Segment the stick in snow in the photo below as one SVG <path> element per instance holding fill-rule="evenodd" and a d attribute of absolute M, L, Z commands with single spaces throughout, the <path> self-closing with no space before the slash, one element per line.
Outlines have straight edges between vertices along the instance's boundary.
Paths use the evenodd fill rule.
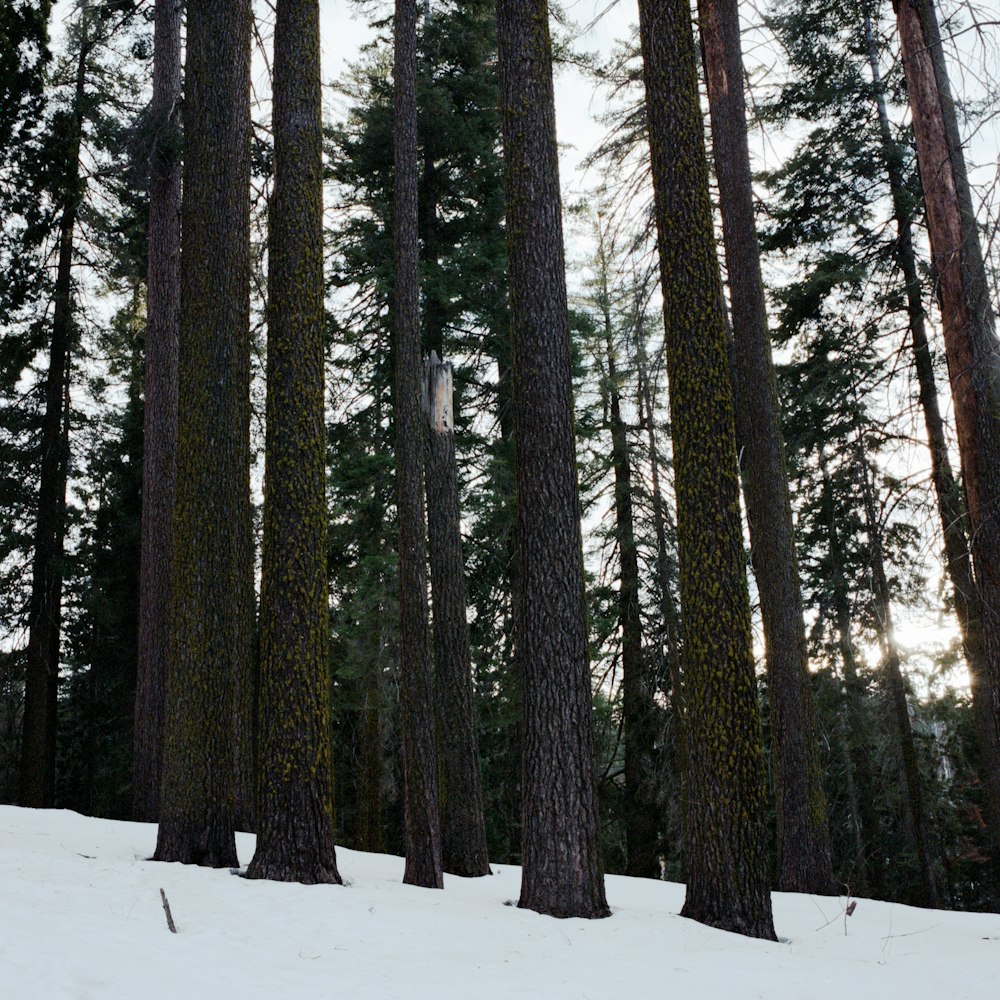
<path fill-rule="evenodd" d="M 167 924 L 169 929 L 172 933 L 176 934 L 177 930 L 173 920 L 169 904 L 163 888 L 160 888 L 160 893 L 162 902 L 166 917 Z"/>

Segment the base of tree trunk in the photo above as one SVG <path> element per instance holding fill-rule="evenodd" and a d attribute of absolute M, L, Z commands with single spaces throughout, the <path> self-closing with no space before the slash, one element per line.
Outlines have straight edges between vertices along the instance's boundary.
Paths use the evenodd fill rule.
<path fill-rule="evenodd" d="M 739 913 L 742 908 L 734 901 L 730 900 L 728 905 L 720 905 L 718 901 L 707 901 L 691 900 L 689 895 L 685 902 L 680 915 L 710 927 L 764 940 L 778 941 L 768 907 L 766 917 L 757 916 L 755 911 L 759 911 L 761 907 L 747 907 L 748 913 Z"/>
<path fill-rule="evenodd" d="M 152 860 L 157 861 L 189 864 L 215 868 L 233 868 L 239 866 L 234 834 L 229 823 L 211 823 L 199 828 L 181 822 L 161 822 L 159 826 L 156 849 Z"/>
<path fill-rule="evenodd" d="M 307 865 L 297 864 L 293 859 L 285 858 L 261 859 L 255 856 L 244 876 L 249 879 L 262 879 L 274 881 L 298 883 L 305 885 L 327 884 L 342 885 L 343 881 L 338 871 L 335 858 L 324 862 L 313 862 Z"/>

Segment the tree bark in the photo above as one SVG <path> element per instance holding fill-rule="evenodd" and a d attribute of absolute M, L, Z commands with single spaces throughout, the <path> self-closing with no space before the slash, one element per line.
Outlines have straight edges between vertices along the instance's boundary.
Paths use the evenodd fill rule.
<path fill-rule="evenodd" d="M 577 487 L 568 319 L 548 13 L 546 0 L 499 0 L 497 7 L 501 106 L 503 127 L 515 435 L 520 590 L 517 596 L 516 657 L 523 684 L 524 730 L 522 777 L 522 882 L 519 906 L 558 917 L 601 917 L 609 915 L 597 842 L 598 816 L 593 737 L 592 700 L 587 644 L 579 499 Z"/>
<path fill-rule="evenodd" d="M 267 413 L 260 626 L 261 630 L 260 771 L 256 852 L 246 877 L 315 884 L 341 882 L 335 854 L 332 744 L 328 653 L 327 512 L 325 492 L 326 454 L 324 379 L 323 174 L 319 1 L 315 0 L 277 0 L 273 76 L 274 187 L 269 205 Z"/>
<path fill-rule="evenodd" d="M 1000 351 L 979 236 L 934 5 L 928 0 L 894 0 L 915 138 L 940 308 L 966 500 L 980 624 L 986 655 L 975 657 L 975 634 L 969 662 L 975 712 L 993 824 L 994 867 L 1000 863 L 1000 539 Z M 967 610 L 974 627 L 976 608 L 974 603 Z"/>
<path fill-rule="evenodd" d="M 743 482 L 750 533 L 752 566 L 760 598 L 773 729 L 773 766 L 778 838 L 777 886 L 780 890 L 826 894 L 834 892 L 828 823 L 808 677 L 808 656 L 784 443 L 755 224 L 750 159 L 747 139 L 738 0 L 700 0 L 699 9 L 711 118 L 715 173 L 718 181 L 735 351 L 738 437 L 744 457 Z"/>
<path fill-rule="evenodd" d="M 639 573 L 632 504 L 631 467 L 627 433 L 621 410 L 621 387 L 618 373 L 608 277 L 610 263 L 607 254 L 607 239 L 603 221 L 599 216 L 598 249 L 598 303 L 603 315 L 606 370 L 601 389 L 611 434 L 616 534 L 620 570 L 619 585 L 619 622 L 621 630 L 622 698 L 622 740 L 624 748 L 624 819 L 626 842 L 626 875 L 653 878 L 660 878 L 659 817 L 654 770 L 655 742 L 655 709 L 652 683 L 644 656 L 639 599 Z"/>
<path fill-rule="evenodd" d="M 765 791 L 748 594 L 743 555 L 733 393 L 714 239 L 702 116 L 699 106 L 696 53 L 689 5 L 686 0 L 640 0 L 639 19 L 663 297 L 677 501 L 687 750 L 685 861 L 689 880 L 682 914 L 723 929 L 774 940 L 764 825 Z"/>
<path fill-rule="evenodd" d="M 418 196 L 416 0 L 396 0 L 394 30 L 394 181 L 393 236 L 395 271 L 393 290 L 393 319 L 395 327 L 395 409 L 400 598 L 400 665 L 402 689 L 405 790 L 406 859 L 404 882 L 434 888 L 443 888 L 437 759 L 435 740 L 433 671 L 428 648 L 428 620 L 422 465 L 423 437 L 419 315 L 418 222 Z"/>
<path fill-rule="evenodd" d="M 173 610 L 163 758 L 163 781 L 156 859 L 223 867 L 238 865 L 234 839 L 236 691 L 245 690 L 250 668 L 252 606 L 248 603 L 247 584 L 252 578 L 249 484 L 249 294 L 250 52 L 252 17 L 249 0 L 222 5 L 206 0 L 188 0 L 185 88 L 185 146 L 182 209 L 181 318 L 177 471 L 174 516 Z"/>
<path fill-rule="evenodd" d="M 469 878 L 490 874 L 486 837 L 471 666 L 471 658 L 454 433 L 452 369 L 432 352 L 425 364 L 426 406 L 428 421 L 427 461 L 426 465 L 428 526 L 432 595 L 434 655 L 440 753 L 442 838 L 444 871 Z"/>
<path fill-rule="evenodd" d="M 169 654 L 169 621 L 171 602 L 172 523 L 176 465 L 180 300 L 181 136 L 180 132 L 182 0 L 157 0 L 155 5 L 153 87 L 149 117 L 155 136 L 150 156 L 145 397 L 143 432 L 143 465 L 138 656 L 133 753 L 133 816 L 138 821 L 155 822 L 159 815 L 161 752 Z"/>
<path fill-rule="evenodd" d="M 77 214 L 84 195 L 80 169 L 80 150 L 86 91 L 86 69 L 90 48 L 89 3 L 84 0 L 79 12 L 80 36 L 72 109 L 66 148 L 66 171 L 62 181 L 57 263 L 48 369 L 45 380 L 40 452 L 39 491 L 32 563 L 32 582 L 29 607 L 19 802 L 24 807 L 47 808 L 55 805 L 57 711 L 61 642 L 63 566 L 69 450 L 69 401 L 71 355 L 75 337 L 72 269 Z"/>

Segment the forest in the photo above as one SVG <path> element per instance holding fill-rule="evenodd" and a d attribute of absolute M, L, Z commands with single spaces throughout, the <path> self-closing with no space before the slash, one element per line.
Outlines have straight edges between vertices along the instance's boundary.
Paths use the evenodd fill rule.
<path fill-rule="evenodd" d="M 1000 11 L 995 0 L 660 0 L 562 7 L 537 0 L 1 0 L 0 30 L 0 803 L 157 824 L 155 860 L 237 870 L 236 831 L 257 834 L 246 879 L 339 885 L 337 848 L 405 856 L 404 883 L 430 888 L 520 865 L 520 907 L 555 917 L 609 917 L 605 873 L 685 883 L 683 917 L 773 942 L 772 891 L 1000 913 Z"/>

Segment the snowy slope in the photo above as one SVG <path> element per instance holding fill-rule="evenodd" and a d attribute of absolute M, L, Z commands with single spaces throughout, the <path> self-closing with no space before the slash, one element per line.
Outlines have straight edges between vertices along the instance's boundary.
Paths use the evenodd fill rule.
<path fill-rule="evenodd" d="M 401 858 L 339 850 L 339 867 L 349 885 L 309 887 L 244 880 L 227 872 L 145 862 L 155 846 L 155 826 L 95 820 L 70 813 L 0 807 L 0 998 L 18 1000 L 95 997 L 131 1000 L 198 1000 L 202 998 L 483 1000 L 520 997 L 559 1000 L 740 1000 L 760 997 L 769 1000 L 950 1000 L 1000 997 L 1000 916 L 948 913 L 860 900 L 852 917 L 843 916 L 842 901 L 785 894 L 775 896 L 775 921 L 782 943 L 759 942 L 704 927 L 679 917 L 683 886 L 619 877 L 607 878 L 611 919 L 559 921 L 503 905 L 518 895 L 519 869 L 500 866 L 492 878 L 465 880 L 446 876 L 445 892 L 403 886 Z M 169 934 L 159 896 L 161 885 L 169 898 L 179 933 Z M 253 837 L 241 834 L 237 842 L 244 865 L 253 853 Z"/>

